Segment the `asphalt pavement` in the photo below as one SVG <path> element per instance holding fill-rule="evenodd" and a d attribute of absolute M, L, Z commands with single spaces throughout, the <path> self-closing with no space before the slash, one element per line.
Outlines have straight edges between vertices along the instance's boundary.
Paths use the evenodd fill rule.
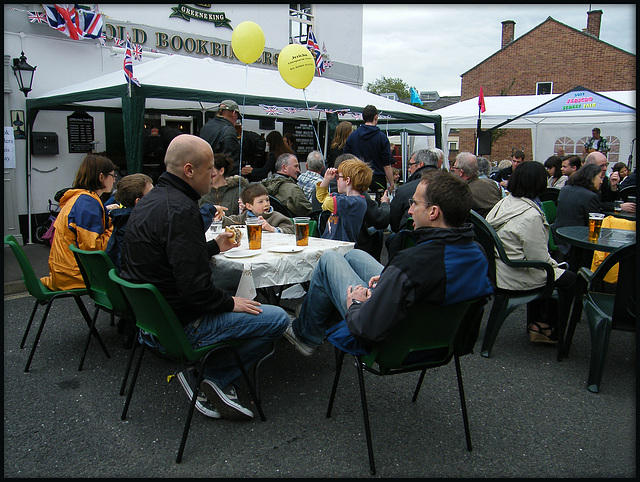
<path fill-rule="evenodd" d="M 331 419 L 325 416 L 334 370 L 334 351 L 326 342 L 311 358 L 300 355 L 283 337 L 277 342 L 275 355 L 263 364 L 259 378 L 266 421 L 235 422 L 209 419 L 195 412 L 181 465 L 174 463 L 188 407 L 187 398 L 176 379 L 168 383 L 167 376 L 175 372 L 176 365 L 147 353 L 126 420 L 119 419 L 125 399 L 118 394 L 128 355 L 117 332 L 104 313 L 98 318 L 98 328 L 112 356 L 108 359 L 93 340 L 82 372 L 76 371 L 87 331 L 73 300 L 59 300 L 51 310 L 29 373 L 23 372 L 35 331 L 34 327 L 24 350 L 18 349 L 34 300 L 20 289 L 19 272 L 5 246 L 4 349 L 4 476 L 8 478 L 65 477 L 286 478 L 370 477 L 356 374 L 351 363 L 345 363 Z M 569 358 L 556 362 L 554 347 L 532 345 L 525 333 L 525 308 L 517 309 L 505 322 L 490 358 L 483 358 L 478 353 L 491 303 L 487 306 L 475 353 L 461 359 L 473 450 L 467 453 L 454 364 L 428 371 L 417 403 L 410 402 L 418 374 L 382 377 L 365 374 L 377 474 L 381 478 L 607 477 L 636 478 L 636 334 L 613 332 L 600 392 L 594 395 L 586 389 L 590 342 L 586 318 L 577 327 Z M 40 244 L 24 247 L 39 277 L 46 274 L 48 249 Z M 94 312 L 91 300 L 84 299 L 89 312 Z M 248 404 L 246 389 L 239 396 Z M 36 321 L 44 310 L 39 308 Z"/>

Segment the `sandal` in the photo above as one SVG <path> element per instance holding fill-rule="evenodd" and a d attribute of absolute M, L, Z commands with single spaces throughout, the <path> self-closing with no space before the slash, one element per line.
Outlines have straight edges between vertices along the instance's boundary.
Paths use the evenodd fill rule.
<path fill-rule="evenodd" d="M 557 335 L 555 331 L 552 327 L 548 326 L 543 328 L 539 323 L 533 321 L 528 327 L 530 342 L 537 343 L 558 344 Z M 531 330 L 534 325 L 538 330 Z M 549 334 L 545 334 L 546 331 Z"/>

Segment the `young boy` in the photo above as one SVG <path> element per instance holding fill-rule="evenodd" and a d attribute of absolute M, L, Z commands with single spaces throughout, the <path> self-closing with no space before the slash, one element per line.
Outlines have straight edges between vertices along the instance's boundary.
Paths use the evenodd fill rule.
<path fill-rule="evenodd" d="M 241 198 L 244 208 L 240 215 L 222 216 L 216 215 L 216 219 L 222 219 L 224 227 L 236 224 L 245 224 L 247 217 L 257 217 L 262 220 L 262 229 L 267 231 L 288 234 L 294 234 L 294 227 L 293 222 L 289 218 L 278 212 L 274 211 L 270 204 L 268 191 L 262 183 L 257 182 L 250 184 L 242 191 Z"/>
<path fill-rule="evenodd" d="M 122 244 L 128 220 L 131 213 L 138 200 L 148 193 L 153 187 L 153 180 L 148 176 L 141 173 L 124 176 L 117 184 L 117 190 L 114 197 L 119 208 L 112 209 L 109 213 L 112 219 L 112 223 L 114 227 L 113 232 L 109 240 L 105 251 L 119 272 L 121 267 L 120 258 Z"/>
<path fill-rule="evenodd" d="M 356 242 L 367 208 L 367 203 L 362 193 L 368 189 L 372 179 L 373 173 L 372 169 L 360 159 L 354 158 L 343 161 L 337 168 L 328 168 L 322 181 L 317 184 L 316 197 L 322 205 L 322 209 L 331 213 L 321 238 L 345 241 Z M 338 194 L 329 194 L 328 189 L 329 184 L 336 176 Z"/>

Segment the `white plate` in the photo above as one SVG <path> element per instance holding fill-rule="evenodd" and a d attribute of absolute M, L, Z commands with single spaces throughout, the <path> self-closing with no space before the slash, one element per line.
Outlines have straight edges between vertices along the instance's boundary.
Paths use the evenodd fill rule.
<path fill-rule="evenodd" d="M 273 247 L 268 250 L 269 252 L 282 253 L 292 253 L 301 252 L 304 248 L 305 247 L 293 246 L 277 246 Z"/>
<path fill-rule="evenodd" d="M 235 251 L 231 250 L 226 252 L 221 253 L 226 257 L 231 258 L 243 258 L 256 256 L 256 255 L 260 254 L 260 250 L 250 250 L 247 249 L 243 250 L 239 250 Z"/>

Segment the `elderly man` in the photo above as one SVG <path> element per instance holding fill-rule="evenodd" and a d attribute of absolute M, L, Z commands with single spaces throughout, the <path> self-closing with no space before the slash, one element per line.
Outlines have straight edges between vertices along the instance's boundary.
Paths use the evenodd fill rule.
<path fill-rule="evenodd" d="M 416 246 L 399 251 L 384 267 L 363 251 L 355 249 L 343 256 L 334 251 L 324 252 L 313 272 L 308 292 L 301 306 L 298 316 L 283 334 L 305 356 L 312 355 L 325 338 L 325 331 L 345 318 L 346 324 L 336 327 L 333 336 L 340 330 L 342 340 L 349 339 L 363 352 L 384 341 L 396 325 L 404 319 L 408 309 L 417 302 L 444 305 L 457 303 L 490 295 L 494 291 L 488 276 L 488 262 L 483 252 L 474 241 L 473 225 L 466 222 L 472 203 L 469 187 L 455 176 L 445 171 L 430 171 L 418 184 L 412 196 L 410 212 L 415 224 L 415 230 L 402 232 L 413 239 Z"/>
<path fill-rule="evenodd" d="M 614 211 L 614 201 L 621 199 L 617 188 L 620 181 L 618 172 L 613 172 L 610 178 L 605 175 L 608 167 L 608 162 L 606 157 L 602 152 L 596 151 L 589 154 L 585 159 L 584 165 L 591 164 L 595 164 L 601 167 L 601 174 L 602 182 L 598 192 L 602 206 L 604 211 Z M 635 212 L 635 203 L 627 203 L 622 203 L 622 211 Z"/>
<path fill-rule="evenodd" d="M 452 168 L 453 172 L 463 179 L 469 186 L 473 199 L 472 209 L 484 217 L 486 216 L 496 203 L 502 199 L 502 194 L 499 185 L 494 181 L 490 179 L 482 179 L 478 177 L 478 168 L 476 156 L 468 152 L 462 152 L 456 156 L 456 161 Z"/>
<path fill-rule="evenodd" d="M 212 147 L 214 153 L 222 153 L 227 155 L 233 159 L 237 165 L 240 158 L 240 143 L 235 126 L 239 116 L 239 108 L 237 103 L 232 100 L 225 100 L 219 104 L 217 115 L 202 126 L 200 133 L 200 137 L 207 141 Z"/>
<path fill-rule="evenodd" d="M 295 216 L 308 216 L 312 210 L 312 204 L 307 198 L 304 192 L 297 183 L 297 179 L 300 173 L 298 158 L 294 154 L 286 153 L 279 156 L 275 163 L 275 167 L 276 173 L 268 178 L 261 181 L 267 189 L 270 195 L 276 198 Z"/>
<path fill-rule="evenodd" d="M 315 198 L 316 186 L 317 182 L 321 182 L 323 179 L 322 171 L 324 168 L 324 159 L 320 151 L 313 151 L 308 154 L 306 164 L 307 170 L 297 178 L 297 183 L 303 190 L 308 200 L 313 204 L 313 199 Z"/>
<path fill-rule="evenodd" d="M 210 256 L 240 245 L 230 241 L 231 233 L 222 233 L 216 239 L 206 243 L 202 217 L 197 204 L 200 197 L 209 192 L 214 166 L 213 152 L 208 142 L 196 136 L 184 134 L 176 137 L 169 145 L 165 157 L 166 171 L 159 178 L 154 189 L 140 199 L 129 218 L 122 248 L 120 276 L 124 279 L 136 283 L 152 283 L 162 294 L 175 313 L 192 345 L 196 348 L 224 341 L 243 339 L 237 349 L 247 369 L 258 361 L 273 342 L 282 334 L 289 321 L 288 315 L 280 307 L 263 305 L 253 300 L 232 296 L 215 286 L 210 265 Z M 216 355 L 216 361 L 207 365 L 196 404 L 198 411 L 212 418 L 224 417 L 234 420 L 250 420 L 254 414 L 239 403 L 234 384 L 241 379 L 241 372 L 232 353 Z M 197 377 L 192 368 L 179 373 L 177 377 L 189 398 L 193 397 L 192 387 Z M 141 341 L 161 351 L 162 348 L 152 334 L 141 334 Z"/>
<path fill-rule="evenodd" d="M 409 161 L 408 170 L 410 175 L 406 183 L 405 183 L 398 188 L 390 204 L 390 226 L 392 231 L 396 233 L 405 228 L 407 220 L 409 217 L 408 211 L 410 207 L 410 199 L 414 192 L 423 174 L 429 171 L 440 169 L 443 163 L 444 158 L 444 154 L 439 148 L 429 148 L 427 149 L 421 149 L 413 153 Z"/>

